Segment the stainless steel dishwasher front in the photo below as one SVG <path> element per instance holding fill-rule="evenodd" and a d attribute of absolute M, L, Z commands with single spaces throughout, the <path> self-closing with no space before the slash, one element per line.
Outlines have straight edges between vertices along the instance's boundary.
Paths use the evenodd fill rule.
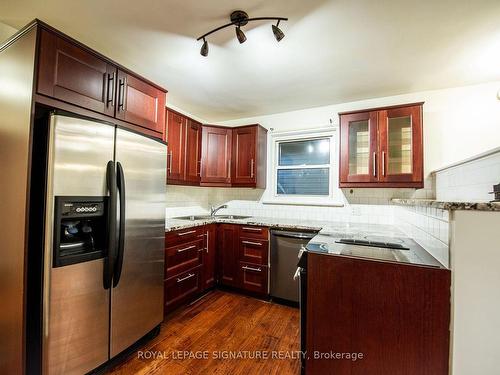
<path fill-rule="evenodd" d="M 304 246 L 315 236 L 317 232 L 303 232 L 279 230 L 276 229 L 271 231 L 271 258 L 270 263 L 271 267 L 270 288 L 271 297 L 276 300 L 298 303 L 299 299 L 299 285 L 297 281 L 293 279 L 297 266 L 299 250 Z"/>

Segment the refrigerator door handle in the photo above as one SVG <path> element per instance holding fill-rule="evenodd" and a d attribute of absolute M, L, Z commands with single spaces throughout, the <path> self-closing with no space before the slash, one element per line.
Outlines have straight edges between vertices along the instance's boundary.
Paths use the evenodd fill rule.
<path fill-rule="evenodd" d="M 119 211 L 120 212 L 119 217 L 120 217 L 119 224 L 118 250 L 116 260 L 114 271 L 113 282 L 113 287 L 117 286 L 120 280 L 123 262 L 124 250 L 125 228 L 125 211 L 126 207 L 125 190 L 125 181 L 123 168 L 120 162 L 117 162 L 117 182 L 119 197 L 120 208 Z"/>
<path fill-rule="evenodd" d="M 108 161 L 106 171 L 106 180 L 109 193 L 108 225 L 108 239 L 107 237 L 108 253 L 105 259 L 103 278 L 103 283 L 104 289 L 109 289 L 111 285 L 116 254 L 116 243 L 117 205 L 116 194 L 117 190 L 116 181 L 115 163 L 112 161 Z"/>

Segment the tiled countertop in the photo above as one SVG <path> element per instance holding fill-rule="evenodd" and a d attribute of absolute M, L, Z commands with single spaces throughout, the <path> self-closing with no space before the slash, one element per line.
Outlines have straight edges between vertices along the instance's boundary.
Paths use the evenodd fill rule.
<path fill-rule="evenodd" d="M 410 206 L 417 206 L 432 207 L 447 210 L 466 210 L 489 211 L 500 211 L 500 202 L 453 202 L 439 201 L 428 199 L 392 199 L 391 202 L 397 205 Z"/>

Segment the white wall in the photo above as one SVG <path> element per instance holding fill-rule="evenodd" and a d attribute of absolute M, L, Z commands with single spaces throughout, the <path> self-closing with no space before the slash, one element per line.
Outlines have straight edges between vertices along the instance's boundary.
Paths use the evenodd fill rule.
<path fill-rule="evenodd" d="M 496 212 L 462 211 L 453 211 L 450 217 L 451 231 L 450 258 L 452 274 L 452 363 L 453 375 L 468 375 L 472 374 L 491 375 L 498 375 L 500 367 L 499 355 L 500 319 L 500 239 L 497 232 L 500 227 L 500 214 Z"/>
<path fill-rule="evenodd" d="M 8 25 L 1 22 L 0 23 L 0 45 L 2 45 L 4 41 L 14 34 L 18 30 Z"/>
<path fill-rule="evenodd" d="M 259 123 L 268 129 L 273 128 L 277 131 L 323 127 L 329 125 L 329 118 L 338 125 L 338 112 L 414 102 L 424 101 L 423 112 L 424 134 L 424 170 L 426 175 L 434 170 L 494 148 L 500 146 L 500 101 L 497 97 L 497 93 L 500 89 L 500 81 L 485 84 L 438 90 L 427 91 L 326 106 L 270 115 L 228 121 L 219 123 L 225 125 L 239 125 L 253 123 Z"/>

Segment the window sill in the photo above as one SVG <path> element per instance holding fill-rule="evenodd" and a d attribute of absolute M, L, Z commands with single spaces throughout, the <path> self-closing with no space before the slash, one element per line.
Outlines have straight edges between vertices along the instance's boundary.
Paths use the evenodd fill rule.
<path fill-rule="evenodd" d="M 296 199 L 292 199 L 288 200 L 263 200 L 261 204 L 268 205 L 289 205 L 302 206 L 335 207 L 345 207 L 344 203 L 336 201 L 327 201 L 329 200 L 323 202 L 319 201 L 312 201 Z"/>

